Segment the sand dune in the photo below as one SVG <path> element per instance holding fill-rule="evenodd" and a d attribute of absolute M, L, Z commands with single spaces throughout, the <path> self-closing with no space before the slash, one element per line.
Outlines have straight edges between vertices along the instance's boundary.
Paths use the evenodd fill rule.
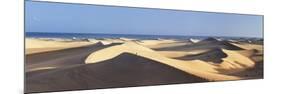
<path fill-rule="evenodd" d="M 243 50 L 243 48 L 241 48 L 228 42 L 228 41 L 221 40 L 221 41 L 214 38 L 207 38 L 207 39 L 200 41 L 197 43 L 191 46 L 195 46 L 195 47 L 197 46 L 204 48 L 205 45 L 206 47 L 207 48 L 221 48 L 229 50 Z"/>
<path fill-rule="evenodd" d="M 236 51 L 242 55 L 247 56 L 245 57 L 250 57 L 254 55 L 255 54 L 259 53 L 259 51 L 255 49 L 250 49 L 252 50 L 246 50 Z"/>
<path fill-rule="evenodd" d="M 91 44 L 80 42 L 80 44 L 84 44 L 87 46 L 80 46 L 64 49 L 44 52 L 26 55 L 26 74 L 27 92 L 40 92 L 66 90 L 94 89 L 101 88 L 123 87 L 132 86 L 155 85 L 181 83 L 189 83 L 213 81 L 238 80 L 242 79 L 259 78 L 263 78 L 263 51 L 262 46 L 256 44 L 254 45 L 243 43 L 237 43 L 211 38 L 195 42 L 190 42 L 187 40 L 167 40 L 163 39 L 155 40 L 140 40 L 128 39 L 96 39 L 92 40 Z M 37 42 L 29 42 L 34 43 L 42 42 L 42 45 L 29 45 L 29 48 L 33 48 L 31 46 L 39 48 L 48 44 L 47 48 L 53 48 L 50 44 L 54 43 L 54 47 L 58 47 L 69 46 L 62 44 L 72 43 L 76 46 L 75 42 L 70 42 L 47 40 L 33 40 Z"/>
<path fill-rule="evenodd" d="M 133 42 L 127 42 L 121 45 L 113 46 L 114 47 L 105 48 L 104 50 L 100 50 L 93 53 L 84 61 L 87 63 L 93 63 L 102 61 L 110 59 L 119 55 L 124 52 L 132 53 L 134 54 L 138 54 L 138 52 L 142 52 L 143 51 L 148 52 L 152 52 L 154 51 L 150 49 L 145 47 L 140 46 Z M 132 49 L 130 50 L 127 49 Z M 95 58 L 92 58 L 93 57 Z"/>
<path fill-rule="evenodd" d="M 143 40 L 139 41 L 139 44 L 145 45 L 146 46 L 151 45 L 155 45 L 165 43 L 173 43 L 178 42 L 174 40 L 170 40 L 166 39 L 168 40 L 161 39 L 159 40 Z"/>
<path fill-rule="evenodd" d="M 254 44 L 244 43 L 231 43 L 231 44 L 244 49 L 250 50 L 254 49 L 259 50 L 263 50 L 263 45 Z"/>
<path fill-rule="evenodd" d="M 229 50 L 243 50 L 243 49 L 237 46 L 232 44 L 227 41 L 220 41 L 214 38 L 209 38 L 202 40 L 196 43 L 194 43 L 190 45 L 185 45 L 170 47 L 168 47 L 158 48 L 154 50 L 161 51 L 188 51 L 202 49 L 210 49 L 221 48 Z"/>
<path fill-rule="evenodd" d="M 189 45 L 191 43 L 185 42 L 170 42 L 166 43 L 165 42 L 161 43 L 152 45 L 148 45 L 143 43 L 142 45 L 144 45 L 146 47 L 153 49 L 169 48 L 171 48 L 181 46 Z"/>
<path fill-rule="evenodd" d="M 65 49 L 78 47 L 91 45 L 95 43 L 95 42 L 78 41 L 77 42 L 75 41 L 70 41 L 72 42 L 57 40 L 59 41 L 53 40 L 48 40 L 36 39 L 26 38 L 25 40 L 25 44 L 26 54 L 31 54 L 44 52 L 60 50 Z"/>
<path fill-rule="evenodd" d="M 124 42 L 123 40 L 113 39 L 105 39 L 101 40 L 93 39 L 85 39 L 88 41 L 81 40 L 75 39 L 77 40 L 63 39 L 55 38 L 51 38 L 37 39 L 27 38 L 26 41 L 26 47 L 25 45 L 26 50 L 26 54 L 32 54 L 45 52 L 61 50 L 72 48 L 76 48 L 79 47 L 92 45 L 94 44 L 107 45 L 119 43 L 123 43 Z"/>
<path fill-rule="evenodd" d="M 190 55 L 194 55 L 199 54 L 203 52 L 206 52 L 208 50 L 195 50 L 191 51 L 155 51 L 158 53 L 166 57 L 171 58 L 179 58 Z"/>
<path fill-rule="evenodd" d="M 223 59 L 224 62 L 219 65 L 213 65 L 200 60 L 190 60 L 188 61 L 173 59 L 165 57 L 150 49 L 142 46 L 132 42 L 130 43 L 124 43 L 124 44 L 111 47 L 100 50 L 93 53 L 87 58 L 85 62 L 88 63 L 96 63 L 110 59 L 111 59 L 123 53 L 128 53 L 135 54 L 142 57 L 157 61 L 161 63 L 166 64 L 170 66 L 194 75 L 211 81 L 226 80 L 230 80 L 241 79 L 241 78 L 233 76 L 218 74 L 219 70 L 227 71 L 228 70 L 245 68 L 246 67 L 251 67 L 255 64 L 250 60 L 237 53 L 227 50 L 223 50 L 228 56 L 227 58 Z"/>
<path fill-rule="evenodd" d="M 243 55 L 249 58 L 250 59 L 255 62 L 255 65 L 252 67 L 239 72 L 232 73 L 229 75 L 234 75 L 249 79 L 259 78 L 263 78 L 263 69 L 264 71 L 263 66 L 263 51 L 262 51 L 255 49 L 250 49 L 252 50 L 248 50 L 236 51 L 239 53 L 242 55 Z"/>
<path fill-rule="evenodd" d="M 227 57 L 222 59 L 223 61 L 223 62 L 219 64 L 219 66 L 220 68 L 218 69 L 223 71 L 223 73 L 233 73 L 245 70 L 246 69 L 253 68 L 255 66 L 255 62 L 252 61 L 252 60 L 247 57 L 242 55 L 235 51 L 225 50 L 222 51 L 226 54 L 227 54 Z"/>
<path fill-rule="evenodd" d="M 217 63 L 221 63 L 223 60 L 222 59 L 227 57 L 228 55 L 222 51 L 222 49 L 217 48 L 215 49 L 211 49 L 211 50 L 196 54 L 192 55 L 186 55 L 181 57 L 177 57 L 176 59 L 185 60 L 192 60 L 197 59 L 208 62 Z"/>
<path fill-rule="evenodd" d="M 72 67 L 64 68 L 42 74 L 39 76 L 34 76 L 27 79 L 28 86 L 27 88 L 28 92 L 39 92 L 48 91 L 69 90 L 84 89 L 105 88 L 134 86 L 153 85 L 167 84 L 184 83 L 204 82 L 208 80 L 200 78 L 166 65 L 159 62 L 142 57 L 129 53 L 122 53 L 116 57 L 99 63 L 80 65 Z"/>
<path fill-rule="evenodd" d="M 167 40 L 163 39 L 158 39 L 160 40 L 141 40 L 137 41 L 137 43 L 146 47 L 153 49 L 159 49 L 164 48 L 175 47 L 188 45 L 193 43 L 191 42 L 190 42 L 187 40 L 180 40 L 182 41 L 178 40 L 166 39 Z"/>
<path fill-rule="evenodd" d="M 80 47 L 68 49 L 59 50 L 50 52 L 39 53 L 35 54 L 31 54 L 27 56 L 26 57 L 26 72 L 38 70 L 47 69 L 58 68 L 76 64 L 84 64 L 84 61 L 89 54 L 94 51 L 105 48 L 110 46 L 112 45 L 103 45 L 98 43 L 93 45 Z M 114 45 L 116 44 L 111 44 Z"/>

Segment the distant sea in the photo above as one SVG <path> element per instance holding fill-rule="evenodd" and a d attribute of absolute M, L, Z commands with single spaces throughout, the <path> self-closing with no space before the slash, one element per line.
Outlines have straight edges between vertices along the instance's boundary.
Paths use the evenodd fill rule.
<path fill-rule="evenodd" d="M 188 39 L 192 38 L 197 39 L 202 39 L 209 38 L 206 36 L 189 36 L 171 35 L 145 35 L 127 34 L 104 34 L 86 33 L 55 33 L 31 32 L 25 32 L 25 36 L 27 37 L 34 38 L 57 38 L 74 39 L 72 38 L 79 39 L 90 39 L 94 38 L 95 39 L 112 38 L 126 38 L 143 39 Z M 219 38 L 227 39 L 231 39 L 244 38 L 242 37 L 216 37 Z"/>
<path fill-rule="evenodd" d="M 27 37 L 36 38 L 62 38 L 71 39 L 75 38 L 80 39 L 89 39 L 93 38 L 97 39 L 108 38 L 126 38 L 143 39 L 160 39 L 158 38 L 165 39 L 182 39 L 197 38 L 195 39 L 202 38 L 206 38 L 208 37 L 191 36 L 186 36 L 170 35 L 144 35 L 128 34 L 102 34 L 86 33 L 49 33 L 33 32 L 25 32 L 25 36 Z"/>

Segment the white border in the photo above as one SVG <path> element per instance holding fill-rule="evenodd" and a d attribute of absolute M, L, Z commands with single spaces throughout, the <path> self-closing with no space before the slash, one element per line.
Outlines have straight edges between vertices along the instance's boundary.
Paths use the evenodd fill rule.
<path fill-rule="evenodd" d="M 255 14 L 260 14 L 265 15 L 264 21 L 265 47 L 265 79 L 261 80 L 247 80 L 241 81 L 219 82 L 208 83 L 188 84 L 174 85 L 152 86 L 144 87 L 124 88 L 110 89 L 92 90 L 74 91 L 62 92 L 48 93 L 51 94 L 100 94 L 168 94 L 265 94 L 267 93 L 280 94 L 280 79 L 281 65 L 280 58 L 280 31 L 281 33 L 280 26 L 280 2 L 277 0 L 48 0 L 53 1 L 72 2 L 92 4 L 114 5 L 125 6 L 141 7 L 158 8 L 173 9 L 194 10 L 198 11 L 221 12 L 232 13 Z M 0 54 L 1 60 L 0 75 L 1 73 L 0 82 L 1 88 L 0 92 L 4 94 L 16 94 L 23 93 L 23 33 L 23 0 L 2 0 L 0 4 L 0 30 L 1 34 L 0 38 Z"/>

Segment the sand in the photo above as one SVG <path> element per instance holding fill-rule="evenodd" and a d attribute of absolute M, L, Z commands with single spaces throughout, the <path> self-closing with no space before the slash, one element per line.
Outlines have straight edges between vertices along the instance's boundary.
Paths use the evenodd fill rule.
<path fill-rule="evenodd" d="M 65 66 L 77 64 L 84 64 L 84 62 L 83 62 L 89 54 L 93 51 L 94 51 L 107 47 L 107 46 L 97 43 L 97 44 L 75 48 L 61 50 L 49 52 L 40 53 L 36 54 L 31 54 L 26 57 L 26 72 L 32 71 L 40 69 L 65 67 Z"/>
<path fill-rule="evenodd" d="M 26 92 L 42 92 L 64 90 L 72 90 L 91 89 L 106 88 L 121 87 L 136 86 L 157 85 L 183 83 L 191 83 L 202 82 L 235 80 L 250 79 L 263 78 L 263 45 L 236 41 L 231 41 L 219 40 L 214 38 L 210 38 L 202 40 L 195 39 L 189 40 L 159 39 L 151 40 L 143 40 L 127 38 L 116 38 L 114 39 L 92 39 L 88 41 L 61 41 L 56 40 L 49 41 L 38 39 L 27 39 L 26 45 L 26 49 L 38 48 L 43 49 L 48 49 L 55 48 L 55 50 L 40 51 L 37 53 L 31 53 L 26 56 L 26 79 L 27 85 Z"/>
<path fill-rule="evenodd" d="M 202 82 L 206 82 L 207 80 L 194 76 L 160 63 L 146 58 L 140 57 L 136 55 L 128 53 L 124 53 L 114 58 L 95 64 L 89 64 L 71 67 L 65 68 L 60 69 L 49 72 L 39 76 L 37 75 L 29 77 L 27 83 L 30 83 L 28 88 L 29 92 L 36 92 L 64 90 L 74 90 L 85 89 L 106 88 L 132 86 L 158 85 L 165 84 L 188 83 Z"/>
<path fill-rule="evenodd" d="M 238 77 L 229 76 L 227 75 L 215 74 L 215 72 L 218 72 L 217 69 L 226 71 L 230 69 L 239 69 L 247 67 L 252 67 L 254 64 L 251 60 L 237 53 L 226 50 L 221 50 L 227 54 L 227 58 L 224 58 L 222 63 L 218 66 L 214 65 L 212 65 L 201 60 L 192 60 L 186 61 L 168 58 L 163 56 L 156 52 L 150 49 L 137 44 L 133 42 L 127 42 L 129 43 L 124 43 L 124 44 L 111 47 L 97 51 L 93 53 L 87 58 L 85 62 L 88 63 L 97 63 L 106 60 L 111 59 L 123 53 L 129 53 L 133 54 L 153 60 L 166 64 L 170 66 L 194 75 L 207 79 L 211 81 L 228 80 L 232 80 L 241 79 Z"/>
<path fill-rule="evenodd" d="M 60 50 L 64 49 L 73 48 L 77 47 L 86 46 L 96 43 L 96 42 L 77 41 L 64 41 L 61 39 L 46 40 L 42 39 L 38 39 L 26 38 L 25 40 L 25 44 L 26 54 L 32 54 L 46 52 Z"/>

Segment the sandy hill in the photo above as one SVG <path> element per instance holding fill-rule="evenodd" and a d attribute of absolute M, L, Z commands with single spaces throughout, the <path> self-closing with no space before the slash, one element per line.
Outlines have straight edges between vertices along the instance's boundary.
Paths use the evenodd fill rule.
<path fill-rule="evenodd" d="M 123 53 L 113 58 L 97 63 L 80 65 L 64 68 L 59 69 L 52 71 L 47 72 L 36 76 L 32 76 L 31 78 L 27 78 L 28 87 L 29 92 L 38 92 L 51 91 L 66 90 L 89 89 L 99 88 L 120 87 L 132 86 L 153 85 L 168 84 L 183 83 L 187 83 L 204 82 L 208 80 L 206 80 L 169 66 L 153 60 L 139 56 L 135 54 L 127 53 Z"/>

